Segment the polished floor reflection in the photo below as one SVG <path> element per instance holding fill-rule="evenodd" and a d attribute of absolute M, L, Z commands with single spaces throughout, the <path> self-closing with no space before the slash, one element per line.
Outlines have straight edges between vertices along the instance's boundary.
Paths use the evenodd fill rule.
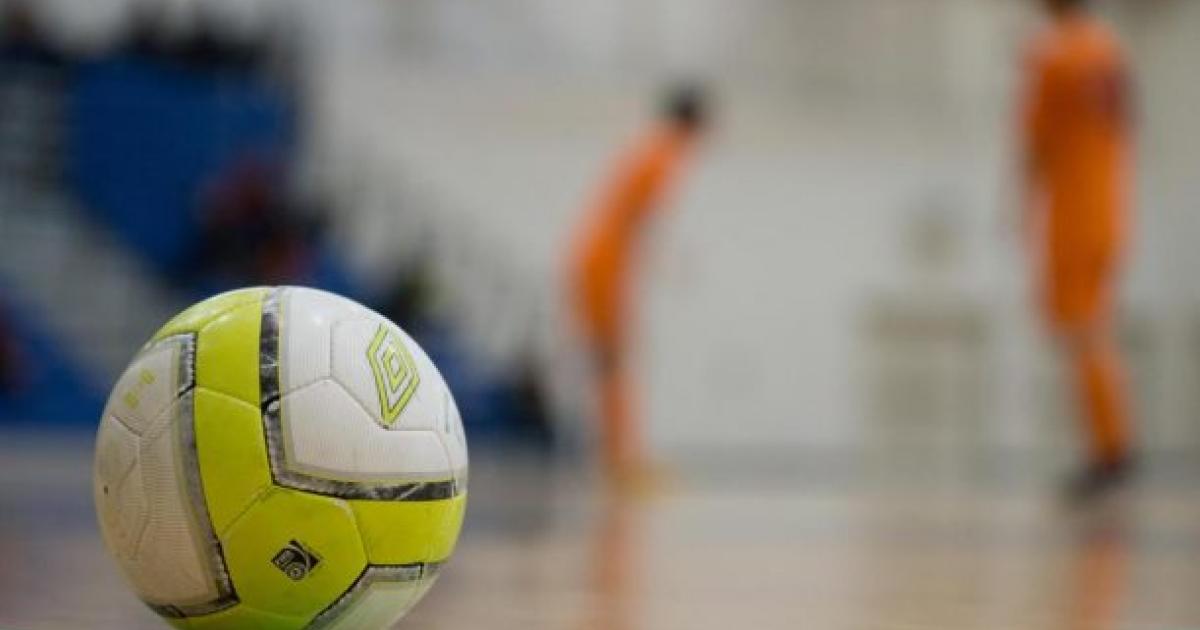
<path fill-rule="evenodd" d="M 1085 630 L 1200 627 L 1200 478 L 1187 460 L 1176 466 L 1149 466 L 1138 485 L 1086 510 L 1068 510 L 1055 501 L 1039 471 L 1016 475 L 910 474 L 926 468 L 918 463 L 899 473 L 885 466 L 846 465 L 827 475 L 754 472 L 755 464 L 735 465 L 738 474 L 684 471 L 652 492 L 618 495 L 558 466 L 518 465 L 517 457 L 477 457 L 468 525 L 458 553 L 436 588 L 401 627 L 431 630 L 613 630 L 854 628 L 951 630 L 1000 628 Z M 161 624 L 126 593 L 98 541 L 87 490 L 88 440 L 0 436 L 4 470 L 22 472 L 0 479 L 0 628 L 158 628 Z"/>

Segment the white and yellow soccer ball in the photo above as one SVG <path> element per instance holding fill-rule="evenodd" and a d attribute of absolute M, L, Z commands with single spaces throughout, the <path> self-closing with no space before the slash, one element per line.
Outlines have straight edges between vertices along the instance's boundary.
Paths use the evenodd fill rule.
<path fill-rule="evenodd" d="M 94 494 L 102 536 L 139 598 L 175 626 L 190 628 L 382 628 L 402 617 L 426 592 L 453 551 L 465 509 L 468 456 L 461 420 L 448 386 L 421 348 L 391 321 L 349 300 L 317 290 L 298 288 L 256 288 L 227 293 L 195 305 L 168 323 L 142 348 L 114 388 L 101 419 L 95 455 Z"/>

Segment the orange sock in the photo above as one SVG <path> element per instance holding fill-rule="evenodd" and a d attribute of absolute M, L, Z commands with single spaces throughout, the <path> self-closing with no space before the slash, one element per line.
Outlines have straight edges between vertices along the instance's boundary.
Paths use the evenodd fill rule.
<path fill-rule="evenodd" d="M 640 456 L 640 446 L 634 421 L 631 416 L 629 383 L 622 369 L 618 367 L 609 367 L 601 377 L 601 402 L 602 422 L 601 431 L 603 444 L 605 463 L 610 471 L 619 471 L 637 462 Z"/>
<path fill-rule="evenodd" d="M 1119 461 L 1127 455 L 1129 447 L 1128 412 L 1120 357 L 1112 342 L 1105 340 L 1089 343 L 1075 352 L 1074 358 L 1078 384 L 1091 439 L 1091 451 L 1094 462 L 1111 464 Z"/>

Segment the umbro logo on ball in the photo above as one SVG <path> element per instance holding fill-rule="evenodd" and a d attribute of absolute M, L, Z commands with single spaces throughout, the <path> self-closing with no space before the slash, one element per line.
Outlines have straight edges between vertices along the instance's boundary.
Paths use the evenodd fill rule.
<path fill-rule="evenodd" d="M 391 328 L 381 323 L 368 349 L 368 357 L 374 376 L 380 404 L 382 424 L 390 428 L 408 403 L 420 382 L 419 372 L 412 356 L 405 344 Z"/>

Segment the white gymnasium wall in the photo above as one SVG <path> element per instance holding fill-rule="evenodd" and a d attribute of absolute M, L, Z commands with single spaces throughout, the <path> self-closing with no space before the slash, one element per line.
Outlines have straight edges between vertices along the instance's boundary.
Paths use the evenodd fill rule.
<path fill-rule="evenodd" d="M 385 269 L 432 229 L 459 285 L 510 294 L 503 305 L 482 301 L 482 323 L 524 316 L 514 302 L 550 308 L 570 232 L 617 150 L 641 128 L 659 79 L 679 72 L 711 76 L 720 89 L 721 126 L 678 192 L 674 209 L 656 232 L 645 275 L 640 369 L 654 443 L 678 452 L 732 443 L 756 446 L 860 444 L 873 429 L 861 419 L 863 390 L 855 369 L 863 360 L 859 323 L 873 297 L 927 285 L 985 311 L 995 339 L 984 441 L 1028 446 L 1044 440 L 1035 374 L 1046 357 L 1027 307 L 1022 261 L 1003 219 L 1013 211 L 1011 107 L 1021 40 L 1036 23 L 1027 4 L 1010 0 L 700 0 L 460 0 L 227 2 L 235 11 L 270 5 L 304 15 L 312 67 L 314 181 L 345 200 L 338 231 L 361 271 Z M 1190 62 L 1200 56 L 1200 3 L 1185 0 L 1111 1 L 1105 4 L 1133 49 L 1144 94 L 1139 229 L 1125 300 L 1156 338 L 1151 396 L 1161 399 L 1159 441 L 1193 438 L 1200 345 L 1200 288 L 1192 279 L 1200 265 L 1200 187 L 1193 173 L 1200 157 L 1200 88 Z M 908 241 L 914 220 L 933 205 L 950 214 L 962 254 L 933 280 L 915 271 Z M 108 24 L 107 2 L 74 1 L 70 24 Z M 510 321 L 491 332 L 515 342 L 522 328 Z M 172 3 L 185 16 L 196 4 L 180 0 Z M 93 23 L 78 18 L 84 9 L 96 11 Z M 421 219 L 397 211 L 417 205 Z"/>
<path fill-rule="evenodd" d="M 986 443 L 1032 445 L 1045 441 L 1037 379 L 1047 359 L 1041 337 L 1027 310 L 1023 260 L 1006 221 L 1017 208 L 1012 183 L 1011 107 L 1021 40 L 1036 23 L 1021 4 L 996 0 L 819 1 L 554 3 L 518 0 L 500 6 L 472 0 L 390 4 L 393 19 L 374 24 L 389 45 L 332 73 L 321 110 L 327 137 L 354 139 L 339 155 L 356 154 L 382 180 L 404 172 L 437 200 L 439 221 L 467 232 L 543 300 L 552 301 L 568 236 L 612 155 L 642 124 L 658 76 L 708 67 L 721 89 L 721 127 L 677 194 L 674 209 L 656 232 L 645 275 L 640 365 L 653 440 L 663 450 L 684 451 L 734 443 L 752 446 L 860 444 L 871 429 L 861 421 L 862 385 L 853 376 L 862 351 L 857 324 L 873 295 L 908 291 L 921 282 L 905 243 L 915 215 L 934 202 L 952 214 L 963 254 L 935 281 L 940 289 L 986 311 L 994 334 Z M 1137 248 L 1126 285 L 1127 309 L 1148 324 L 1156 340 L 1150 392 L 1157 399 L 1156 440 L 1194 439 L 1192 382 L 1196 375 L 1200 290 L 1193 282 L 1200 225 L 1194 169 L 1200 125 L 1192 121 L 1200 94 L 1187 62 L 1200 52 L 1200 5 L 1164 0 L 1140 5 L 1114 3 L 1108 8 L 1131 44 L 1144 88 L 1143 171 Z"/>

